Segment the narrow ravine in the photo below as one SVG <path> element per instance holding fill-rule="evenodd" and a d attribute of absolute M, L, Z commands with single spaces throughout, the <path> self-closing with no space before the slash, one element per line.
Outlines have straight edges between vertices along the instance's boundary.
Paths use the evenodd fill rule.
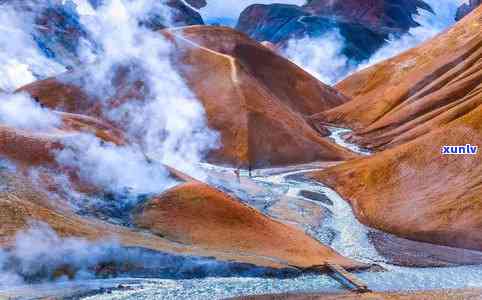
<path fill-rule="evenodd" d="M 353 132 L 349 129 L 338 127 L 329 126 L 325 126 L 330 132 L 331 133 L 329 137 L 332 140 L 337 144 L 354 152 L 361 155 L 367 156 L 373 154 L 368 150 L 363 148 L 356 144 L 352 143 L 351 143 L 345 139 L 345 136 Z"/>

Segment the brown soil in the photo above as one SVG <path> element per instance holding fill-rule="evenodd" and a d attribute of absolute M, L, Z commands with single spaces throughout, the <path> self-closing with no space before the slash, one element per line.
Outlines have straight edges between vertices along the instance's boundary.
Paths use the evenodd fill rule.
<path fill-rule="evenodd" d="M 359 269 L 365 265 L 342 257 L 335 252 L 309 237 L 302 231 L 287 225 L 275 221 L 252 208 L 221 192 L 204 184 L 192 182 L 178 186 L 153 199 L 143 206 L 135 216 L 135 222 L 139 227 L 147 229 L 158 235 L 184 244 L 197 246 L 206 249 L 233 253 L 264 258 L 281 264 L 305 268 L 332 263 L 341 265 L 349 269 Z"/>

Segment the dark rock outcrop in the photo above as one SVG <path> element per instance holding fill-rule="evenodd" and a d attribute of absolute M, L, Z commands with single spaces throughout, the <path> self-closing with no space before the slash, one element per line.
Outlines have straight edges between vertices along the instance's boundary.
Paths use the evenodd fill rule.
<path fill-rule="evenodd" d="M 173 26 L 173 27 L 195 25 L 203 25 L 204 23 L 202 18 L 200 14 L 185 4 L 180 0 L 170 0 L 165 3 L 171 10 L 171 18 L 170 23 L 172 24 L 167 24 L 165 20 L 160 15 L 155 12 L 148 18 L 145 24 L 150 28 L 154 30 L 162 29 Z"/>
<path fill-rule="evenodd" d="M 469 1 L 471 2 L 462 4 L 458 9 L 455 18 L 455 20 L 458 21 L 460 20 L 474 10 L 475 10 L 475 8 L 482 4 L 482 1 L 480 0 L 471 0 Z"/>
<path fill-rule="evenodd" d="M 207 5 L 207 1 L 205 0 L 186 0 L 187 3 L 193 7 L 199 9 L 205 7 Z"/>
<path fill-rule="evenodd" d="M 166 20 L 166 16 L 161 13 L 154 10 L 150 11 L 146 19 L 142 21 L 142 24 L 154 30 L 162 29 L 173 26 L 175 27 L 179 26 L 198 25 L 204 24 L 201 15 L 190 7 L 180 0 L 168 0 L 163 2 L 166 5 L 171 9 L 171 15 L 169 16 L 170 20 Z M 202 7 L 203 0 L 192 0 L 186 2 L 196 8 Z M 93 8 L 97 9 L 104 2 L 101 0 L 89 0 L 89 1 Z"/>
<path fill-rule="evenodd" d="M 268 41 L 281 46 L 285 45 L 291 38 L 318 37 L 328 32 L 337 30 L 346 42 L 343 52 L 346 56 L 357 61 L 366 59 L 384 44 L 389 35 L 399 35 L 407 32 L 410 28 L 418 26 L 413 17 L 419 8 L 431 11 L 430 5 L 418 0 L 333 1 L 321 0 L 312 0 L 302 7 L 294 5 L 277 4 L 267 5 L 252 5 L 242 12 L 237 25 L 237 29 L 246 33 L 258 41 Z"/>

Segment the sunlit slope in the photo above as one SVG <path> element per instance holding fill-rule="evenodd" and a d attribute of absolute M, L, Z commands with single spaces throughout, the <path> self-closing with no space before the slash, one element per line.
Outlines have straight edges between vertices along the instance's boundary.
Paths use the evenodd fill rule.
<path fill-rule="evenodd" d="M 480 151 L 482 144 L 482 37 L 481 33 L 482 7 L 451 29 L 420 47 L 353 76 L 340 84 L 341 88 L 356 98 L 353 102 L 329 112 L 324 116 L 359 129 L 360 140 L 367 143 L 381 140 L 382 133 L 392 148 L 378 153 L 371 157 L 348 162 L 324 171 L 313 174 L 313 178 L 324 182 L 337 189 L 351 204 L 358 218 L 365 224 L 410 239 L 469 249 L 482 250 L 482 155 Z M 441 154 L 444 146 L 468 145 L 478 146 L 478 154 L 450 155 Z"/>
<path fill-rule="evenodd" d="M 139 208 L 135 216 L 135 222 L 138 226 L 170 240 L 212 251 L 226 252 L 241 261 L 260 260 L 271 261 L 275 265 L 295 266 L 301 268 L 307 268 L 328 263 L 340 264 L 350 269 L 363 268 L 365 265 L 340 256 L 334 251 L 308 236 L 302 231 L 274 220 L 262 214 L 256 210 L 217 190 L 199 182 L 190 182 L 176 187 L 151 200 Z"/>
<path fill-rule="evenodd" d="M 323 131 L 319 132 L 305 117 L 334 107 L 346 102 L 347 98 L 335 90 L 323 84 L 295 65 L 260 44 L 229 28 L 202 26 L 196 26 L 162 32 L 172 44 L 175 50 L 172 56 L 173 63 L 203 105 L 207 115 L 208 125 L 220 133 L 220 148 L 210 153 L 209 158 L 212 162 L 228 164 L 244 167 L 254 167 L 300 163 L 322 160 L 334 161 L 354 158 L 353 154 L 322 137 Z M 136 66 L 129 65 L 119 69 L 119 74 L 112 83 L 115 89 L 111 94 L 110 98 L 100 101 L 78 82 L 87 81 L 86 74 L 81 70 L 64 74 L 55 79 L 49 79 L 33 83 L 21 89 L 28 92 L 45 105 L 70 112 L 102 117 L 102 109 L 99 103 L 108 103 L 114 107 L 134 98 L 142 101 L 146 87 Z"/>
<path fill-rule="evenodd" d="M 336 86 L 340 91 L 353 98 L 350 102 L 312 117 L 315 122 L 331 122 L 355 129 L 353 140 L 367 147 L 376 149 L 393 147 L 404 143 L 435 130 L 468 113 L 478 107 L 482 100 L 482 8 L 478 8 L 470 15 L 445 32 L 419 46 L 400 55 L 352 75 Z"/>

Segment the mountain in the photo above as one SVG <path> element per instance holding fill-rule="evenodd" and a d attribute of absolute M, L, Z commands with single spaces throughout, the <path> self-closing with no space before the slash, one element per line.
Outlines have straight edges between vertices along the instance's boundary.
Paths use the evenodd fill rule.
<path fill-rule="evenodd" d="M 348 99 L 340 93 L 320 82 L 294 64 L 265 47 L 231 28 L 204 26 L 195 26 L 161 32 L 176 47 L 172 59 L 188 85 L 203 105 L 206 112 L 209 126 L 219 132 L 222 147 L 210 153 L 209 159 L 213 162 L 243 167 L 254 167 L 312 162 L 319 160 L 332 161 L 350 159 L 356 155 L 334 144 L 323 136 L 327 132 L 307 121 L 307 117 L 345 103 Z M 59 110 L 99 117 L 99 107 L 93 106 L 89 103 L 103 103 L 93 98 L 82 85 L 88 75 L 80 69 L 57 77 L 33 83 L 21 89 L 45 105 Z M 134 67 L 118 68 L 129 72 L 121 76 L 135 76 L 128 81 L 118 80 L 114 98 L 104 100 L 117 105 L 133 97 L 142 99 L 142 79 Z"/>
<path fill-rule="evenodd" d="M 482 7 L 479 7 L 451 29 L 418 47 L 351 76 L 339 84 L 338 88 L 354 98 L 351 102 L 317 116 L 318 120 L 337 122 L 356 129 L 353 139 L 362 142 L 370 148 L 389 148 L 370 157 L 347 162 L 324 171 L 314 173 L 312 177 L 334 187 L 351 205 L 358 218 L 369 226 L 413 240 L 467 249 L 482 250 L 482 223 L 480 217 L 482 206 L 482 157 L 479 152 L 475 155 L 446 155 L 442 153 L 445 146 L 471 145 L 480 147 L 482 139 L 482 37 L 480 29 L 482 25 Z"/>
<path fill-rule="evenodd" d="M 95 43 L 82 23 L 76 8 L 76 4 L 72 1 L 61 2 L 44 0 L 27 1 L 15 0 L 2 0 L 0 3 L 2 9 L 7 8 L 12 8 L 17 12 L 18 17 L 22 17 L 33 25 L 30 33 L 39 48 L 45 56 L 54 60 L 65 66 L 74 66 L 80 63 L 78 56 L 78 46 L 83 40 L 92 43 L 95 47 Z M 185 4 L 180 0 L 169 0 L 165 4 L 171 14 L 169 20 L 164 16 L 165 12 L 157 11 L 153 11 L 149 13 L 149 17 L 141 22 L 145 26 L 155 30 L 173 26 L 202 25 L 204 23 L 200 14 Z M 98 8 L 103 2 L 91 0 L 91 3 L 94 8 Z"/>
<path fill-rule="evenodd" d="M 21 88 L 16 94 L 28 93 L 40 108 L 56 109 L 50 112 L 59 118 L 59 124 L 51 128 L 20 129 L 6 123 L 0 126 L 0 156 L 9 160 L 11 167 L 0 168 L 0 176 L 8 188 L 0 191 L 0 246 L 11 247 L 16 243 L 15 235 L 28 227 L 33 222 L 42 222 L 62 238 L 96 245 L 114 235 L 117 239 L 108 257 L 88 257 L 90 271 L 99 276 L 111 276 L 119 273 L 166 276 L 177 278 L 257 273 L 263 275 L 299 274 L 334 263 L 350 270 L 365 269 L 368 265 L 345 257 L 310 236 L 302 229 L 282 223 L 246 204 L 240 199 L 222 190 L 198 181 L 170 167 L 166 168 L 169 175 L 177 180 L 177 185 L 159 193 L 130 195 L 129 191 L 115 192 L 80 173 L 79 166 L 65 166 L 58 161 L 58 153 L 71 148 L 64 140 L 80 140 L 84 133 L 95 135 L 105 145 L 118 148 L 128 146 L 137 149 L 137 140 L 123 131 L 122 120 L 110 119 L 104 108 L 115 108 L 129 101 L 145 101 L 149 93 L 142 68 L 133 61 L 113 66 L 114 76 L 106 78 L 114 89 L 103 98 L 92 92 L 89 79 L 97 64 L 71 70 L 54 78 L 38 81 Z M 239 167 L 292 164 L 317 160 L 347 160 L 358 156 L 322 137 L 325 132 L 308 121 L 309 116 L 344 103 L 349 100 L 340 93 L 318 81 L 297 66 L 241 33 L 229 28 L 201 26 L 162 30 L 158 34 L 172 45 L 171 60 L 186 83 L 205 108 L 208 124 L 220 133 L 223 147 L 210 154 L 211 160 Z M 69 263 L 57 265 L 51 261 L 37 278 L 64 276 L 75 277 L 78 267 Z M 282 216 L 289 208 L 277 207 L 278 216 Z M 142 156 L 146 164 L 156 164 L 150 158 Z M 251 189 L 261 189 L 252 180 Z M 185 265 L 195 266 L 186 271 Z"/>
<path fill-rule="evenodd" d="M 338 31 L 346 42 L 342 53 L 356 61 L 362 61 L 367 59 L 378 49 L 382 46 L 390 35 L 400 35 L 419 25 L 413 18 L 419 8 L 432 11 L 430 6 L 421 0 L 382 0 L 360 1 L 356 0 L 344 1 L 313 0 L 302 6 L 280 4 L 262 5 L 251 5 L 243 11 L 235 28 L 246 33 L 258 41 L 268 41 L 281 46 L 285 45 L 290 39 L 307 37 L 319 37 L 328 32 Z"/>
<path fill-rule="evenodd" d="M 436 37 L 419 46 L 391 59 L 361 71 L 337 84 L 335 88 L 354 99 L 346 104 L 313 116 L 313 120 L 334 123 L 356 129 L 352 139 L 366 147 L 376 149 L 388 148 L 405 143 L 440 127 L 472 109 L 479 102 L 478 89 L 482 75 L 478 71 L 480 55 L 480 28 L 478 24 L 477 13 L 473 13 L 468 19 L 461 22 L 447 32 Z M 361 111 L 358 107 L 365 107 Z"/>
<path fill-rule="evenodd" d="M 186 0 L 187 3 L 193 7 L 197 9 L 198 9 L 205 7 L 207 5 L 207 1 L 205 0 Z"/>

